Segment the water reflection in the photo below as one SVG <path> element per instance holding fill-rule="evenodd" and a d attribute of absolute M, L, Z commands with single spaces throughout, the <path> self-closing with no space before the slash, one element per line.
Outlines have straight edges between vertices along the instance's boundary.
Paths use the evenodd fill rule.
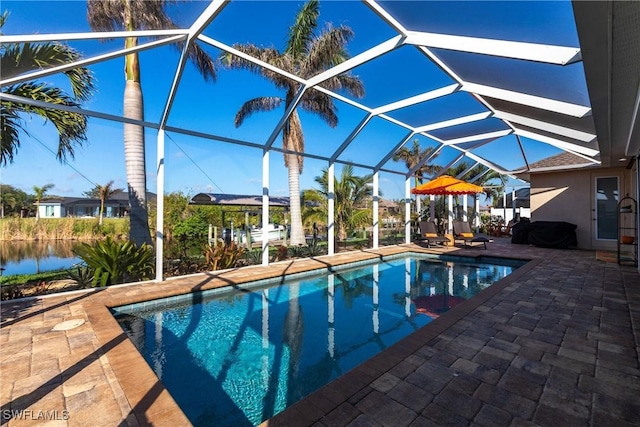
<path fill-rule="evenodd" d="M 50 240 L 46 241 L 0 241 L 0 265 L 6 270 L 2 271 L 4 275 L 27 274 L 64 269 L 69 268 L 81 261 L 73 254 L 73 249 L 81 243 L 76 241 L 60 240 Z"/>

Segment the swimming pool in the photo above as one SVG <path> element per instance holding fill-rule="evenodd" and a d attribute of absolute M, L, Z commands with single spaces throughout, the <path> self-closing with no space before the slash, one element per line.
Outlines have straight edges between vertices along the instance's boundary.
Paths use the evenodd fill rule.
<path fill-rule="evenodd" d="M 430 322 L 444 312 L 509 274 L 525 262 L 489 259 L 478 262 L 471 258 L 411 254 L 403 257 L 394 256 L 372 262 L 333 268 L 332 272 L 306 273 L 275 280 L 254 282 L 241 289 L 216 290 L 114 308 L 113 312 L 125 331 L 192 423 L 198 426 L 257 425 Z"/>

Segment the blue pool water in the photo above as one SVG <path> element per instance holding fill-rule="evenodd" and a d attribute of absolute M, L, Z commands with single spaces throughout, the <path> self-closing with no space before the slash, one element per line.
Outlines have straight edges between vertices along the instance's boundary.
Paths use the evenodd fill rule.
<path fill-rule="evenodd" d="M 438 315 L 506 276 L 523 263 L 505 260 L 477 263 L 471 258 L 454 258 L 440 259 L 414 254 L 410 257 L 397 257 L 349 268 L 337 268 L 330 274 L 303 275 L 270 282 L 263 281 L 241 290 L 209 291 L 116 308 L 114 312 L 121 325 L 192 423 L 197 426 L 245 426 L 257 425 L 433 320 Z"/>

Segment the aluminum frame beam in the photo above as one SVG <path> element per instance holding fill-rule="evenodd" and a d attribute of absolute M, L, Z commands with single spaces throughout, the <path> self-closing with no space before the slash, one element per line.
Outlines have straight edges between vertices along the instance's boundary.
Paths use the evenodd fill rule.
<path fill-rule="evenodd" d="M 562 65 L 570 64 L 582 60 L 580 48 L 513 41 L 433 33 L 413 31 L 408 31 L 406 43 L 421 46 L 451 50 L 484 55 L 497 56 L 516 59 Z"/>

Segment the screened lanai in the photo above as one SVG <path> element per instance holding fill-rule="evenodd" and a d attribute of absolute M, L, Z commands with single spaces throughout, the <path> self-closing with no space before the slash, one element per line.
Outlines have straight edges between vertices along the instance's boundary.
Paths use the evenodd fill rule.
<path fill-rule="evenodd" d="M 549 2 L 329 1 L 320 3 L 319 27 L 347 25 L 354 33 L 347 45 L 349 59 L 312 76 L 302 77 L 239 49 L 238 43 L 283 50 L 286 31 L 303 2 L 197 1 L 172 4 L 166 11 L 177 27 L 152 30 L 92 32 L 87 22 L 85 2 L 19 2 L 5 1 L 2 8 L 11 11 L 0 40 L 4 48 L 21 43 L 61 41 L 81 52 L 82 59 L 38 71 L 2 68 L 1 101 L 80 112 L 88 117 L 95 136 L 88 141 L 104 153 L 121 153 L 123 123 L 142 125 L 146 139 L 148 185 L 158 193 L 158 213 L 163 211 L 163 195 L 182 176 L 195 181 L 203 177 L 206 186 L 219 186 L 228 180 L 241 182 L 247 191 L 226 190 L 238 194 L 262 194 L 263 228 L 267 227 L 270 197 L 286 195 L 287 180 L 282 154 L 292 154 L 282 146 L 282 133 L 293 113 L 298 112 L 305 131 L 304 151 L 293 152 L 303 157 L 308 180 L 326 168 L 329 178 L 328 253 L 334 254 L 332 179 L 344 164 L 373 175 L 373 247 L 378 247 L 378 202 L 381 192 L 397 191 L 405 201 L 405 242 L 410 242 L 410 192 L 416 171 L 424 165 L 439 166 L 442 171 L 460 164 L 482 168 L 476 179 L 490 169 L 514 178 L 532 172 L 530 165 L 566 151 L 581 160 L 565 168 L 607 167 L 635 160 L 640 144 L 637 116 L 640 99 L 640 32 L 638 24 L 640 6 L 633 2 Z M 60 73 L 84 65 L 96 75 L 97 89 L 93 99 L 79 108 L 60 106 L 8 93 L 8 89 L 20 83 L 60 78 Z M 139 51 L 145 104 L 143 120 L 126 117 L 122 107 L 124 55 Z M 287 109 L 284 102 L 246 119 L 241 126 L 234 126 L 235 115 L 244 102 L 255 97 L 286 96 L 263 76 L 276 75 L 296 89 Z M 263 74 L 216 65 L 215 79 L 206 80 L 188 60 L 194 45 L 216 59 L 228 54 L 243 58 Z M 326 94 L 334 101 L 337 124 L 332 128 L 316 115 L 305 113 L 303 98 L 310 93 Z M 415 140 L 431 153 L 410 169 L 392 159 L 395 153 Z M 333 76 L 358 76 L 365 92 L 360 98 L 326 84 Z M 162 280 L 163 234 L 156 233 L 156 279 Z M 44 140 L 48 137 L 31 122 L 25 130 Z M 268 240 L 263 240 L 263 264 L 268 263 Z M 137 37 L 137 45 L 124 47 L 126 37 Z M 163 230 L 163 215 L 158 215 L 156 230 Z"/>

